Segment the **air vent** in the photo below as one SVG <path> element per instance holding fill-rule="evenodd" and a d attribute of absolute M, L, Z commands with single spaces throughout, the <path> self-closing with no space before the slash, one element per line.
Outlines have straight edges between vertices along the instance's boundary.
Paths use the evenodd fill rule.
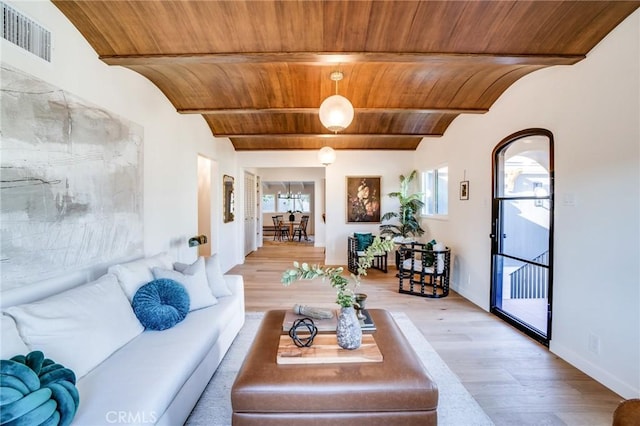
<path fill-rule="evenodd" d="M 51 63 L 51 33 L 40 25 L 11 7 L 1 1 L 2 11 L 2 18 L 3 38 L 8 41 Z"/>

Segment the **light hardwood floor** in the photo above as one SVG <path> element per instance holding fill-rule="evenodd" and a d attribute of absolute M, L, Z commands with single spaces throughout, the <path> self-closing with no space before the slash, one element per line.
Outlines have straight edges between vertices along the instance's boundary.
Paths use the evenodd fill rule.
<path fill-rule="evenodd" d="M 549 350 L 454 292 L 444 299 L 429 299 L 398 293 L 394 267 L 387 274 L 373 270 L 363 280 L 359 291 L 368 294 L 367 307 L 403 311 L 408 315 L 496 425 L 611 425 L 612 413 L 622 398 L 553 354 Z M 244 275 L 247 311 L 263 311 L 291 306 L 295 303 L 317 306 L 334 307 L 335 293 L 329 285 L 319 280 L 298 282 L 287 288 L 280 283 L 280 275 L 294 261 L 323 264 L 324 251 L 309 244 L 289 242 L 280 243 L 265 239 L 265 246 L 247 256 L 244 265 L 238 265 L 229 272 Z"/>

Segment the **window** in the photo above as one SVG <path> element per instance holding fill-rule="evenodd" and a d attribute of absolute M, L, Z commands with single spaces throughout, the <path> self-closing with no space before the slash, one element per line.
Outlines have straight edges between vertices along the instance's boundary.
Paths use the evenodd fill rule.
<path fill-rule="evenodd" d="M 275 212 L 275 195 L 273 194 L 263 194 L 262 199 L 262 212 L 266 213 L 270 213 Z"/>
<path fill-rule="evenodd" d="M 424 207 L 422 211 L 422 215 L 431 216 L 443 216 L 448 214 L 448 166 L 442 166 L 436 169 L 428 170 L 422 173 L 422 188 Z"/>
<path fill-rule="evenodd" d="M 310 206 L 311 194 L 301 194 L 301 200 L 299 200 L 299 210 L 306 213 L 310 212 L 311 210 Z"/>
<path fill-rule="evenodd" d="M 278 212 L 286 212 L 290 210 L 297 211 L 306 212 L 310 212 L 310 194 L 300 194 L 300 198 L 296 199 L 278 199 Z"/>

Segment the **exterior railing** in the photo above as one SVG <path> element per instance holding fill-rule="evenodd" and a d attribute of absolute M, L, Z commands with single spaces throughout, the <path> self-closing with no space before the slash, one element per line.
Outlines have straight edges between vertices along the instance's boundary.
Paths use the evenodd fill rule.
<path fill-rule="evenodd" d="M 520 299 L 547 298 L 548 294 L 548 284 L 549 268 L 533 264 L 525 264 L 510 274 L 511 283 L 510 290 L 510 295 L 511 299 Z M 532 259 L 534 263 L 548 265 L 549 250 Z"/>

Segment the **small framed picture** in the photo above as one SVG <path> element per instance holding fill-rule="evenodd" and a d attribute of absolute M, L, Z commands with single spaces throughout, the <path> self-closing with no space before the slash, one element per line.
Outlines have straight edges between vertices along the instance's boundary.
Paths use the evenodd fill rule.
<path fill-rule="evenodd" d="M 460 184 L 460 200 L 468 200 L 469 198 L 469 181 L 461 181 Z"/>

